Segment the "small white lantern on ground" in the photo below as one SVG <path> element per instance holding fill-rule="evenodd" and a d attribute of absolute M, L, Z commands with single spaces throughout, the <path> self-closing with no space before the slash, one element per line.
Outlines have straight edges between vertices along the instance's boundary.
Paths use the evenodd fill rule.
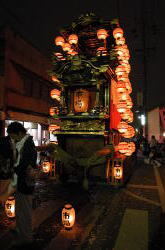
<path fill-rule="evenodd" d="M 62 222 L 66 230 L 67 229 L 72 229 L 73 226 L 75 222 L 75 210 L 72 206 L 71 204 L 66 204 L 62 210 Z"/>

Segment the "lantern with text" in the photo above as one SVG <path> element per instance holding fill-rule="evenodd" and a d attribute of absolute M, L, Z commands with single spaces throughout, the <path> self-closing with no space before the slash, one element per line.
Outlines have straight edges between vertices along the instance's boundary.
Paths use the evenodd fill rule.
<path fill-rule="evenodd" d="M 5 210 L 7 217 L 12 218 L 16 217 L 15 216 L 15 200 L 14 196 L 10 196 L 5 203 Z"/>
<path fill-rule="evenodd" d="M 74 109 L 76 113 L 80 112 L 81 113 L 86 112 L 88 111 L 89 99 L 89 92 L 87 90 L 83 89 L 79 89 L 75 91 L 74 94 Z"/>
<path fill-rule="evenodd" d="M 44 160 L 46 161 L 43 161 L 41 167 L 42 167 L 42 171 L 45 173 L 49 173 L 51 169 L 51 164 L 48 160 Z"/>
<path fill-rule="evenodd" d="M 71 229 L 73 226 L 75 222 L 75 210 L 72 206 L 71 204 L 66 204 L 62 210 L 62 222 L 65 228 L 67 229 Z"/>
<path fill-rule="evenodd" d="M 117 145 L 117 149 L 121 154 L 125 154 L 128 150 L 128 143 L 126 142 L 121 142 Z"/>
<path fill-rule="evenodd" d="M 116 164 L 114 168 L 114 178 L 118 180 L 122 179 L 123 175 L 123 167 L 121 165 L 117 164 Z"/>

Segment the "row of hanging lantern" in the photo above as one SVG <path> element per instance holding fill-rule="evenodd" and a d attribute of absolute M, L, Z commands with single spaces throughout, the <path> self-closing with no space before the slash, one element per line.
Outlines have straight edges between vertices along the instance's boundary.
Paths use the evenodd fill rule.
<path fill-rule="evenodd" d="M 123 30 L 119 27 L 113 30 L 113 35 L 116 44 L 114 48 L 118 62 L 118 66 L 115 68 L 115 72 L 117 80 L 116 88 L 117 100 L 116 107 L 121 116 L 122 120 L 118 125 L 117 128 L 120 133 L 121 133 L 122 137 L 129 139 L 133 137 L 135 135 L 135 131 L 133 127 L 128 124 L 133 122 L 133 113 L 131 110 L 132 106 L 133 108 L 133 103 L 131 98 L 130 95 L 132 91 L 132 87 L 129 79 L 129 75 L 131 68 L 129 62 L 130 57 L 129 50 L 125 42 L 124 34 Z M 123 154 L 127 156 L 130 156 L 135 150 L 135 144 L 132 142 L 120 142 L 117 147 L 118 151 Z"/>

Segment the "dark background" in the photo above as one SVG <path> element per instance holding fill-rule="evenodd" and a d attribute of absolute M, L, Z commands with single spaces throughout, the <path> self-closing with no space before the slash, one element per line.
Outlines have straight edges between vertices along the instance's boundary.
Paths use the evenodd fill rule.
<path fill-rule="evenodd" d="M 105 0 L 101 1 L 95 0 L 75 0 L 65 1 L 49 0 L 45 1 L 39 0 L 30 0 L 26 1 L 16 0 L 0 0 L 0 25 L 9 25 L 13 27 L 27 40 L 49 57 L 55 49 L 54 41 L 54 37 L 59 34 L 58 30 L 62 27 L 69 25 L 82 14 L 89 12 L 92 12 L 106 20 L 110 20 L 114 18 L 119 18 L 120 23 L 125 33 L 126 41 L 129 47 L 131 55 L 131 59 L 130 61 L 132 69 L 130 77 L 133 88 L 133 97 L 136 97 L 138 91 L 141 91 L 147 95 L 147 108 L 149 109 L 161 105 L 165 105 L 165 99 L 164 95 L 165 91 L 165 83 L 164 76 L 165 68 L 164 64 L 165 48 L 165 0 Z M 136 104 L 136 98 L 134 100 Z"/>

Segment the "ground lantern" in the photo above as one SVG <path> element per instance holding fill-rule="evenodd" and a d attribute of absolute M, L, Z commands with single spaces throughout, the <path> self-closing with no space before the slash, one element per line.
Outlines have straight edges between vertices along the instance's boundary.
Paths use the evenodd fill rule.
<path fill-rule="evenodd" d="M 7 217 L 12 218 L 16 217 L 15 216 L 15 200 L 14 196 L 10 196 L 7 200 L 5 204 L 5 210 Z"/>
<path fill-rule="evenodd" d="M 66 204 L 62 210 L 62 222 L 65 228 L 67 229 L 71 229 L 73 226 L 75 222 L 75 210 L 72 206 L 71 204 Z"/>

